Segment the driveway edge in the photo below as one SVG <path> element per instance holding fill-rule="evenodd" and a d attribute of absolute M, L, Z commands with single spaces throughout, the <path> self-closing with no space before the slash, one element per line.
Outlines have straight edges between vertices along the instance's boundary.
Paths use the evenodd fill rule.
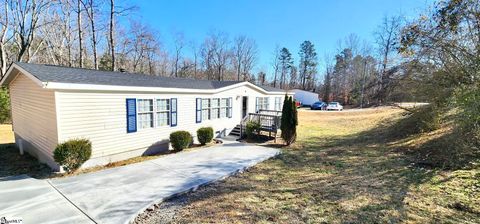
<path fill-rule="evenodd" d="M 267 160 L 272 159 L 276 157 L 281 154 L 281 150 L 277 149 L 277 152 L 271 156 L 265 158 L 243 167 L 234 171 L 230 172 L 227 174 L 219 178 L 207 181 L 199 184 L 193 187 L 187 188 L 189 189 L 182 190 L 171 195 L 161 199 L 157 201 L 155 201 L 141 209 L 134 215 L 129 218 L 125 223 L 125 224 L 129 224 L 133 223 L 138 215 L 139 215 L 144 212 L 149 208 L 157 204 L 159 204 L 170 199 L 174 198 L 187 193 L 196 191 L 199 188 L 220 180 L 223 180 L 229 177 L 237 174 L 242 173 L 246 170 L 258 164 Z"/>

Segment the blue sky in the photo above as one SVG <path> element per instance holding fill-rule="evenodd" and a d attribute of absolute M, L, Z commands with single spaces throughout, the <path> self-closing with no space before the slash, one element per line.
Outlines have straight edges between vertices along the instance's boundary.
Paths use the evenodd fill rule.
<path fill-rule="evenodd" d="M 145 0 L 134 4 L 139 6 L 137 13 L 141 16 L 141 20 L 160 33 L 162 42 L 167 50 L 171 50 L 173 39 L 172 34 L 176 32 L 183 32 L 187 41 L 193 40 L 200 43 L 211 30 L 224 31 L 232 38 L 241 34 L 245 35 L 256 40 L 259 50 L 259 59 L 255 71 L 263 70 L 270 71 L 270 63 L 275 46 L 286 47 L 292 52 L 296 65 L 298 61 L 298 47 L 305 39 L 313 42 L 321 59 L 326 54 L 335 54 L 337 47 L 337 42 L 352 33 L 356 34 L 362 39 L 373 42 L 373 33 L 380 23 L 383 16 L 400 14 L 408 18 L 414 18 L 431 5 L 432 0 L 289 0 L 166 0 Z"/>

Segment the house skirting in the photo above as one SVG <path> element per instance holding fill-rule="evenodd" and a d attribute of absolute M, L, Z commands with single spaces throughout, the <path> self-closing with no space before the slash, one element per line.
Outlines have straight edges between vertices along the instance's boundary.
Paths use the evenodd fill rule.
<path fill-rule="evenodd" d="M 40 161 L 39 162 L 43 163 L 47 165 L 52 168 L 53 171 L 60 171 L 60 168 L 58 164 L 54 161 L 52 153 L 48 153 L 40 149 L 28 141 L 26 140 L 16 133 L 14 134 L 15 138 L 15 142 L 17 146 L 20 151 L 20 153 L 27 153 L 36 158 Z"/>

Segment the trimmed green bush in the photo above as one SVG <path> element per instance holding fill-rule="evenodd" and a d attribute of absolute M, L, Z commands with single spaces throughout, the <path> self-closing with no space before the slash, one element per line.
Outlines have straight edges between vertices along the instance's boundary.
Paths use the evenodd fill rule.
<path fill-rule="evenodd" d="M 172 146 L 175 151 L 180 151 L 184 149 L 189 147 L 192 143 L 192 136 L 189 132 L 185 131 L 175 131 L 177 132 L 172 132 L 170 135 L 170 142 Z"/>
<path fill-rule="evenodd" d="M 259 134 L 261 126 L 262 125 L 258 122 L 254 121 L 248 121 L 246 125 L 246 130 L 245 130 L 247 137 L 247 138 L 251 139 L 255 138 Z"/>
<path fill-rule="evenodd" d="M 207 143 L 211 142 L 213 138 L 214 134 L 214 131 L 212 127 L 202 127 L 197 130 L 197 135 L 198 141 L 199 141 L 201 145 L 205 145 Z"/>
<path fill-rule="evenodd" d="M 57 163 L 63 167 L 66 172 L 72 172 L 80 168 L 83 163 L 87 161 L 91 157 L 92 149 L 91 142 L 87 139 L 73 139 L 57 145 L 56 149 L 54 151 L 54 159 Z"/>

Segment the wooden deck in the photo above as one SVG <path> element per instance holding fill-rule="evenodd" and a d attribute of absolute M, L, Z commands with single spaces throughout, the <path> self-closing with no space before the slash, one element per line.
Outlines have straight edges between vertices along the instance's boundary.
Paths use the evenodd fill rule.
<path fill-rule="evenodd" d="M 271 135 L 274 134 L 275 139 L 280 128 L 281 120 L 281 111 L 271 110 L 260 110 L 259 113 L 249 113 L 246 117 L 242 119 L 240 126 L 241 126 L 241 137 L 243 137 L 245 133 L 246 125 L 248 122 L 253 121 L 258 122 L 261 126 L 261 131 L 269 132 L 269 136 L 273 136 Z"/>

